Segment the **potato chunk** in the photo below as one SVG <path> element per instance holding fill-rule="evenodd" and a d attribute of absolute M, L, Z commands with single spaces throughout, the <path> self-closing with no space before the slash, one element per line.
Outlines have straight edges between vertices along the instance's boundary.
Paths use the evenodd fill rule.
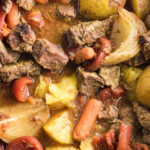
<path fill-rule="evenodd" d="M 83 141 L 82 141 L 80 145 L 80 149 L 83 150 L 94 150 L 94 146 L 92 144 L 92 139 L 87 139 Z"/>
<path fill-rule="evenodd" d="M 51 147 L 47 147 L 46 150 L 77 150 L 75 147 L 71 146 L 49 146 Z"/>
<path fill-rule="evenodd" d="M 77 80 L 75 74 L 71 74 L 73 75 L 65 76 L 63 77 L 59 83 L 51 83 L 49 78 L 41 75 L 40 78 L 38 86 L 36 88 L 35 92 L 35 96 L 42 98 L 45 98 L 47 106 L 48 104 L 50 109 L 51 110 L 56 110 L 61 109 L 65 107 L 73 107 L 72 101 L 74 100 L 76 96 L 78 91 L 77 90 Z"/>
<path fill-rule="evenodd" d="M 75 74 L 74 74 L 70 76 L 64 76 L 60 82 L 58 83 L 51 83 L 49 86 L 49 93 L 51 94 L 47 95 L 46 96 L 46 102 L 49 106 L 50 108 L 54 110 L 54 109 L 58 109 L 59 107 L 57 106 L 62 106 L 59 108 L 62 108 L 64 106 L 73 107 L 72 102 L 75 98 L 77 94 L 77 80 L 75 76 Z"/>
<path fill-rule="evenodd" d="M 103 19 L 107 18 L 112 15 L 116 13 L 117 13 L 117 8 L 119 7 L 123 7 L 125 3 L 126 0 L 118 0 L 116 3 L 116 0 L 85 0 L 87 1 L 83 0 L 80 0 L 79 5 L 80 5 L 79 8 L 80 13 L 84 16 L 90 19 Z"/>
<path fill-rule="evenodd" d="M 47 92 L 45 96 L 46 104 L 49 106 L 50 110 L 57 110 L 62 109 L 66 107 L 68 100 L 67 102 L 66 100 L 66 105 L 65 104 L 65 103 L 64 103 L 58 99 L 52 96 L 52 95 L 48 93 Z M 68 105 L 71 105 L 71 101 L 69 104 L 68 102 Z"/>
<path fill-rule="evenodd" d="M 144 18 L 146 14 L 150 12 L 150 0 L 131 0 L 131 4 L 134 11 L 142 20 Z"/>
<path fill-rule="evenodd" d="M 65 111 L 61 112 L 52 117 L 48 123 L 43 126 L 45 127 L 43 127 L 46 133 L 54 140 L 62 144 L 72 144 L 73 142 L 72 136 L 73 128 L 73 120 L 72 122 L 70 114 L 68 111 Z"/>
<path fill-rule="evenodd" d="M 37 85 L 35 92 L 35 96 L 39 97 L 40 98 L 45 98 L 45 93 L 49 92 L 48 91 L 49 82 L 47 83 L 44 76 L 40 75 L 38 87 Z"/>

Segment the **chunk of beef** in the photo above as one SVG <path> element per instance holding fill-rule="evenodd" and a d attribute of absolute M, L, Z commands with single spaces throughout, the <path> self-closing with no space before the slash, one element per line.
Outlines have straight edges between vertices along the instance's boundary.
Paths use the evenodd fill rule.
<path fill-rule="evenodd" d="M 2 8 L 7 15 L 10 11 L 12 6 L 12 1 L 10 0 L 2 0 L 1 4 Z"/>
<path fill-rule="evenodd" d="M 120 67 L 118 66 L 112 66 L 104 67 L 106 66 L 102 67 L 101 66 L 99 73 L 100 76 L 104 79 L 105 83 L 107 86 L 111 86 L 112 89 L 117 88 L 115 87 L 119 86 L 120 72 Z"/>
<path fill-rule="evenodd" d="M 19 7 L 21 7 L 26 10 L 31 10 L 35 3 L 35 0 L 18 0 L 16 1 Z"/>
<path fill-rule="evenodd" d="M 101 37 L 106 37 L 107 33 L 108 32 L 113 21 L 113 17 L 112 17 L 108 19 L 103 21 L 97 21 L 83 22 L 73 26 L 68 30 L 68 38 L 72 45 L 82 46 L 83 45 L 90 44 L 94 42 Z"/>
<path fill-rule="evenodd" d="M 145 24 L 148 29 L 150 29 L 150 14 L 149 14 L 145 17 L 144 22 Z"/>
<path fill-rule="evenodd" d="M 150 110 L 147 108 L 141 105 L 137 102 L 133 102 L 133 109 L 134 111 L 137 115 L 139 122 L 143 128 L 149 131 L 150 131 Z"/>
<path fill-rule="evenodd" d="M 78 84 L 78 86 L 79 92 L 84 94 L 89 97 L 92 96 L 94 96 L 98 90 L 99 88 L 103 88 L 104 86 L 104 81 L 101 77 L 96 74 L 98 73 L 92 72 L 88 72 L 83 69 L 84 68 L 78 67 L 76 73 Z"/>
<path fill-rule="evenodd" d="M 142 48 L 142 52 L 144 55 L 146 61 L 148 61 L 150 58 L 150 31 L 149 31 L 146 33 L 141 35 L 140 38 L 140 43 Z"/>
<path fill-rule="evenodd" d="M 40 40 L 36 40 L 33 47 L 33 56 L 38 64 L 40 64 L 43 68 L 55 71 L 58 71 L 64 67 L 67 63 L 69 59 L 68 57 L 61 48 L 61 47 L 58 46 L 44 39 L 38 39 Z"/>
<path fill-rule="evenodd" d="M 106 121 L 110 121 L 110 122 L 114 121 L 114 118 L 115 120 L 118 116 L 118 110 L 116 106 L 112 105 L 105 107 L 105 109 L 100 112 L 99 113 L 98 118 L 101 120 Z"/>
<path fill-rule="evenodd" d="M 13 62 L 18 59 L 19 55 L 18 53 L 13 51 L 8 47 L 7 47 L 3 44 L 1 40 L 0 41 L 0 63 L 1 65 L 5 65 Z"/>
<path fill-rule="evenodd" d="M 39 65 L 37 65 L 34 61 L 30 60 L 28 61 L 22 61 L 20 62 L 7 65 L 6 65 L 2 68 L 0 70 L 0 79 L 4 82 L 11 82 L 13 80 L 24 76 L 37 75 L 40 73 L 40 69 Z"/>
<path fill-rule="evenodd" d="M 144 129 L 143 131 L 143 135 L 142 139 L 143 143 L 145 143 L 150 145 L 150 132 L 149 131 Z"/>
<path fill-rule="evenodd" d="M 31 54 L 32 50 L 32 47 L 35 40 L 35 35 L 33 31 L 32 31 L 30 26 L 28 24 L 24 23 L 21 23 L 17 25 L 12 31 L 8 37 L 7 41 L 10 46 L 12 49 L 13 50 L 21 53 L 24 52 L 30 52 Z"/>
<path fill-rule="evenodd" d="M 62 5 L 58 6 L 57 11 L 58 15 L 65 18 L 70 19 L 72 19 L 76 17 L 76 12 L 75 7 L 69 4 L 70 5 Z"/>
<path fill-rule="evenodd" d="M 125 123 L 133 125 L 131 126 L 134 127 L 135 125 L 136 119 L 136 115 L 134 111 L 133 112 L 133 108 L 131 104 L 129 104 L 129 101 L 128 103 L 124 103 L 120 106 L 119 113 L 119 118 Z"/>
<path fill-rule="evenodd" d="M 126 62 L 129 66 L 136 67 L 141 65 L 145 63 L 146 62 L 144 58 L 144 56 L 142 52 L 139 52 L 139 53 L 132 58 L 132 59 L 127 62 Z"/>

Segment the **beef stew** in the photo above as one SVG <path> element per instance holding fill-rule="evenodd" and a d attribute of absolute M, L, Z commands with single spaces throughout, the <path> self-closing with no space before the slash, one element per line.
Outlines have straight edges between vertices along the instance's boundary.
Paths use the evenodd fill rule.
<path fill-rule="evenodd" d="M 149 80 L 150 74 L 149 60 L 150 40 L 149 22 L 150 8 L 150 1 L 144 0 L 76 0 L 2 0 L 0 3 L 0 141 L 0 150 L 104 150 L 150 150 L 150 84 Z"/>

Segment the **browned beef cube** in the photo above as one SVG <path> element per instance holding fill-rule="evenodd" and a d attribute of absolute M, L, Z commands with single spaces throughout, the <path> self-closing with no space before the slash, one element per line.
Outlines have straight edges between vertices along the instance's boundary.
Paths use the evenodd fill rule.
<path fill-rule="evenodd" d="M 84 94 L 89 97 L 94 96 L 98 90 L 99 88 L 103 88 L 104 86 L 104 80 L 94 72 L 90 72 L 84 71 L 84 69 L 80 67 L 78 67 L 76 73 L 78 84 L 78 86 L 79 92 Z"/>
<path fill-rule="evenodd" d="M 105 107 L 105 109 L 103 109 L 100 113 L 99 111 L 98 117 L 100 120 L 105 121 L 111 121 L 109 122 L 114 121 L 114 118 L 115 120 L 118 116 L 118 110 L 116 106 L 112 105 Z"/>
<path fill-rule="evenodd" d="M 126 102 L 120 106 L 119 112 L 119 116 L 122 121 L 127 124 L 131 124 L 133 128 L 135 126 L 136 120 L 137 122 L 135 111 L 134 113 L 132 105 L 128 102 Z"/>
<path fill-rule="evenodd" d="M 73 26 L 68 30 L 68 38 L 72 45 L 82 46 L 83 45 L 90 44 L 94 42 L 101 37 L 106 37 L 107 34 L 110 29 L 110 27 L 113 21 L 114 17 L 112 17 L 108 19 L 103 21 L 97 21 L 83 22 Z"/>
<path fill-rule="evenodd" d="M 20 7 L 21 7 L 26 10 L 31 10 L 35 3 L 35 0 L 18 0 L 16 1 L 19 6 Z"/>
<path fill-rule="evenodd" d="M 143 129 L 142 133 L 143 131 L 143 136 L 142 141 L 145 143 L 150 145 L 150 132 L 147 130 Z"/>
<path fill-rule="evenodd" d="M 2 0 L 1 4 L 2 6 L 2 8 L 5 12 L 6 13 L 8 14 L 10 12 L 12 5 L 12 1 L 10 0 Z"/>
<path fill-rule="evenodd" d="M 57 11 L 58 15 L 65 18 L 70 19 L 77 17 L 76 16 L 76 12 L 75 7 L 69 4 L 70 5 L 62 5 L 58 6 Z"/>
<path fill-rule="evenodd" d="M 136 114 L 137 114 L 138 120 L 142 127 L 146 130 L 150 131 L 150 110 L 147 108 L 141 105 L 137 102 L 133 102 L 133 109 Z"/>
<path fill-rule="evenodd" d="M 13 62 L 16 60 L 18 60 L 16 59 L 20 56 L 19 55 L 18 53 L 13 51 L 8 47 L 7 47 L 3 44 L 1 40 L 0 41 L 0 61 L 1 65 L 5 65 Z"/>
<path fill-rule="evenodd" d="M 112 89 L 117 88 L 115 87 L 119 86 L 120 74 L 120 67 L 118 66 L 111 66 L 105 67 L 106 66 L 100 68 L 100 70 L 99 75 L 104 79 L 106 87 L 107 86 L 111 86 Z"/>
<path fill-rule="evenodd" d="M 10 82 L 15 79 L 25 76 L 29 76 L 38 75 L 40 72 L 40 66 L 35 63 L 34 61 L 30 60 L 26 61 L 22 61 L 20 62 L 7 65 L 6 65 L 2 68 L 0 70 L 0 80 L 2 80 L 4 82 Z"/>
<path fill-rule="evenodd" d="M 26 52 L 30 52 L 31 54 L 32 50 L 32 47 L 34 43 L 35 39 L 35 35 L 33 31 L 32 31 L 30 26 L 28 24 L 24 23 L 21 23 L 17 25 L 12 31 L 8 37 L 7 42 L 10 46 L 12 49 L 12 50 L 22 53 Z"/>
<path fill-rule="evenodd" d="M 61 47 L 58 46 L 50 42 L 45 39 L 38 39 L 40 40 L 36 40 L 33 47 L 33 56 L 38 64 L 40 64 L 43 68 L 55 71 L 58 71 L 62 69 L 67 63 L 69 59 L 68 57 L 61 48 Z"/>
<path fill-rule="evenodd" d="M 148 31 L 148 32 L 140 36 L 140 43 L 142 48 L 142 52 L 144 55 L 146 61 L 148 61 L 150 58 L 150 31 Z"/>

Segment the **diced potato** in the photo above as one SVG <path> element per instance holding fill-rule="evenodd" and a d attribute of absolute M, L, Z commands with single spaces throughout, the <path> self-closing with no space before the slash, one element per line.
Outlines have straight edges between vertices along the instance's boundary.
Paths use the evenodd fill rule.
<path fill-rule="evenodd" d="M 47 78 L 41 75 L 40 78 L 39 83 L 35 91 L 35 96 L 46 99 L 46 104 L 48 104 L 50 109 L 52 110 L 56 110 L 61 109 L 67 107 L 73 107 L 72 101 L 74 100 L 77 94 L 77 80 L 75 76 L 75 74 L 74 74 L 70 76 L 64 76 L 60 82 L 58 83 L 51 83 L 50 81 L 46 80 L 45 79 Z"/>
<path fill-rule="evenodd" d="M 75 147 L 71 146 L 50 146 L 45 149 L 47 150 L 77 150 Z"/>
<path fill-rule="evenodd" d="M 150 108 L 150 66 L 148 66 L 143 72 L 141 76 L 140 75 L 139 79 L 137 83 L 136 90 L 136 96 L 139 102 L 145 106 Z"/>
<path fill-rule="evenodd" d="M 58 99 L 52 96 L 52 95 L 48 93 L 47 92 L 45 96 L 46 102 L 46 104 L 49 106 L 50 110 L 55 110 L 62 109 L 66 107 L 65 104 L 61 103 L 63 102 Z"/>
<path fill-rule="evenodd" d="M 48 83 L 44 80 L 44 76 L 40 75 L 39 83 L 37 87 L 36 86 L 35 95 L 36 96 L 40 98 L 45 98 L 45 95 L 48 91 L 49 81 Z"/>
<path fill-rule="evenodd" d="M 75 74 L 71 75 L 73 76 L 67 76 L 63 77 L 61 81 L 60 82 L 55 84 L 53 83 L 52 82 L 49 86 L 49 90 L 50 94 L 59 99 L 64 100 L 72 101 L 75 97 L 77 93 L 77 80 L 75 76 Z"/>
<path fill-rule="evenodd" d="M 150 12 L 150 0 L 131 0 L 132 7 L 134 11 L 141 19 L 145 17 L 146 14 Z"/>
<path fill-rule="evenodd" d="M 92 144 L 92 139 L 87 139 L 83 141 L 82 141 L 80 145 L 80 150 L 94 150 L 94 148 Z"/>
<path fill-rule="evenodd" d="M 73 128 L 74 124 L 73 126 L 73 120 L 72 122 L 70 114 L 68 111 L 65 111 L 61 112 L 52 117 L 47 124 L 45 124 L 43 128 L 44 128 L 45 132 L 54 140 L 62 144 L 72 144 L 73 142 L 72 136 Z"/>
<path fill-rule="evenodd" d="M 73 76 L 67 76 L 63 77 L 61 81 L 58 83 L 51 83 L 49 86 L 49 93 L 51 94 L 47 95 L 46 96 L 46 102 L 50 107 L 51 108 L 56 109 L 54 108 L 58 109 L 57 104 L 60 106 L 61 105 L 67 106 L 69 107 L 73 107 L 72 102 L 75 98 L 77 94 L 77 80 L 75 74 L 71 75 Z"/>
<path fill-rule="evenodd" d="M 117 6 L 115 0 L 80 0 L 79 3 L 79 12 L 84 16 L 90 19 L 103 19 L 107 18 L 112 15 L 116 13 L 117 12 L 117 8 L 125 6 L 124 5 L 126 0 L 118 0 Z"/>

